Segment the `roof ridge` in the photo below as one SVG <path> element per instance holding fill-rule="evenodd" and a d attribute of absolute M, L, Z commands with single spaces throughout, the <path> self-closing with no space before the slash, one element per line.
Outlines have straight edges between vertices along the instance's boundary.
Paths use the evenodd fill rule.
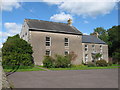
<path fill-rule="evenodd" d="M 42 20 L 34 19 L 25 19 L 25 21 L 31 20 L 42 21 L 52 23 L 62 24 L 69 25 L 66 23 L 57 22 L 49 21 Z"/>

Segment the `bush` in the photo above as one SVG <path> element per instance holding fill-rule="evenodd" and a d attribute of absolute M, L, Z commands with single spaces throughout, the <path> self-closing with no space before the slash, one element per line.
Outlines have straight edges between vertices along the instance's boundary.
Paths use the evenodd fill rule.
<path fill-rule="evenodd" d="M 49 56 L 45 56 L 44 60 L 43 61 L 43 66 L 49 68 L 54 68 L 55 64 L 55 60 L 51 57 Z"/>
<path fill-rule="evenodd" d="M 65 56 L 59 55 L 55 55 L 55 59 L 49 56 L 45 56 L 45 57 L 43 61 L 43 66 L 49 68 L 66 68 L 71 67 L 71 61 L 75 60 L 77 56 L 74 52 L 71 52 L 71 53 Z"/>
<path fill-rule="evenodd" d="M 96 66 L 94 62 L 88 62 L 87 65 L 89 67 L 95 67 Z"/>
<path fill-rule="evenodd" d="M 56 55 L 55 66 L 57 68 L 63 68 L 70 67 L 71 66 L 71 62 L 68 56 Z"/>
<path fill-rule="evenodd" d="M 104 60 L 99 60 L 97 61 L 96 62 L 97 67 L 98 66 L 103 66 L 101 67 L 107 66 L 107 62 Z"/>

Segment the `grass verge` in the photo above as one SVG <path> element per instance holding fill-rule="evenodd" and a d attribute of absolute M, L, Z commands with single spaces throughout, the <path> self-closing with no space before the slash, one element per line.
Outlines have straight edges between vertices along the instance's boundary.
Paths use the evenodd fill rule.
<path fill-rule="evenodd" d="M 90 67 L 83 65 L 79 65 L 81 66 L 73 66 L 70 68 L 48 68 L 51 70 L 84 70 L 97 69 L 109 69 L 120 68 L 120 67 L 117 67 L 117 65 L 115 65 L 104 67 Z"/>
<path fill-rule="evenodd" d="M 46 71 L 42 69 L 37 67 L 33 67 L 33 68 L 21 69 L 19 69 L 15 72 L 19 72 L 32 71 Z M 7 72 L 11 71 L 11 69 L 4 69 L 5 72 Z"/>

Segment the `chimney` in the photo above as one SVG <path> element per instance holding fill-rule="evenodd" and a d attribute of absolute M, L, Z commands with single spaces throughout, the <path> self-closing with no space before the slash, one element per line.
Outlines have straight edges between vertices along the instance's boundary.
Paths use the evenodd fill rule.
<path fill-rule="evenodd" d="M 98 38 L 99 35 L 98 32 L 94 32 L 92 35 Z"/>
<path fill-rule="evenodd" d="M 68 18 L 70 19 L 66 22 L 69 22 L 67 24 L 71 26 L 72 24 L 72 19 Z"/>

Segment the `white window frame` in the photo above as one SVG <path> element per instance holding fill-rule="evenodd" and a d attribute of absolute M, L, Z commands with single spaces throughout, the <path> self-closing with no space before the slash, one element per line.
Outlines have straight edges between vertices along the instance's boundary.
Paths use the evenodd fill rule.
<path fill-rule="evenodd" d="M 94 52 L 95 48 L 95 45 L 92 45 L 92 49 Z M 94 46 L 94 47 L 93 48 L 93 46 Z"/>
<path fill-rule="evenodd" d="M 67 50 L 65 50 L 64 55 L 66 56 L 65 52 L 67 52 L 69 55 L 69 51 Z"/>
<path fill-rule="evenodd" d="M 84 45 L 85 47 L 84 49 L 85 51 L 88 51 L 88 50 L 88 46 L 87 44 L 87 48 L 86 45 Z M 85 50 L 86 49 L 87 49 L 87 50 Z"/>
<path fill-rule="evenodd" d="M 88 54 L 85 54 L 85 63 L 88 62 Z M 86 57 L 86 55 L 87 55 L 87 56 Z"/>
<path fill-rule="evenodd" d="M 45 54 L 46 56 L 51 56 L 51 51 L 52 50 L 47 49 L 45 52 Z M 49 55 L 46 54 L 47 50 L 48 51 L 50 52 Z"/>
<path fill-rule="evenodd" d="M 101 44 L 100 47 L 100 52 L 104 51 L 101 49 L 103 49 Z"/>
<path fill-rule="evenodd" d="M 46 35 L 45 40 L 45 46 L 47 47 L 52 46 L 51 45 L 51 37 L 47 36 Z M 50 41 L 46 41 L 46 38 L 49 37 L 50 39 Z M 46 44 L 46 43 L 50 43 L 50 45 L 48 46 Z"/>
<path fill-rule="evenodd" d="M 65 47 L 69 47 L 69 39 L 70 38 L 65 37 L 64 39 L 64 45 Z M 68 42 L 66 42 L 65 41 L 65 38 L 67 38 L 68 40 Z M 67 43 L 68 45 L 68 46 L 65 46 L 65 43 Z"/>

